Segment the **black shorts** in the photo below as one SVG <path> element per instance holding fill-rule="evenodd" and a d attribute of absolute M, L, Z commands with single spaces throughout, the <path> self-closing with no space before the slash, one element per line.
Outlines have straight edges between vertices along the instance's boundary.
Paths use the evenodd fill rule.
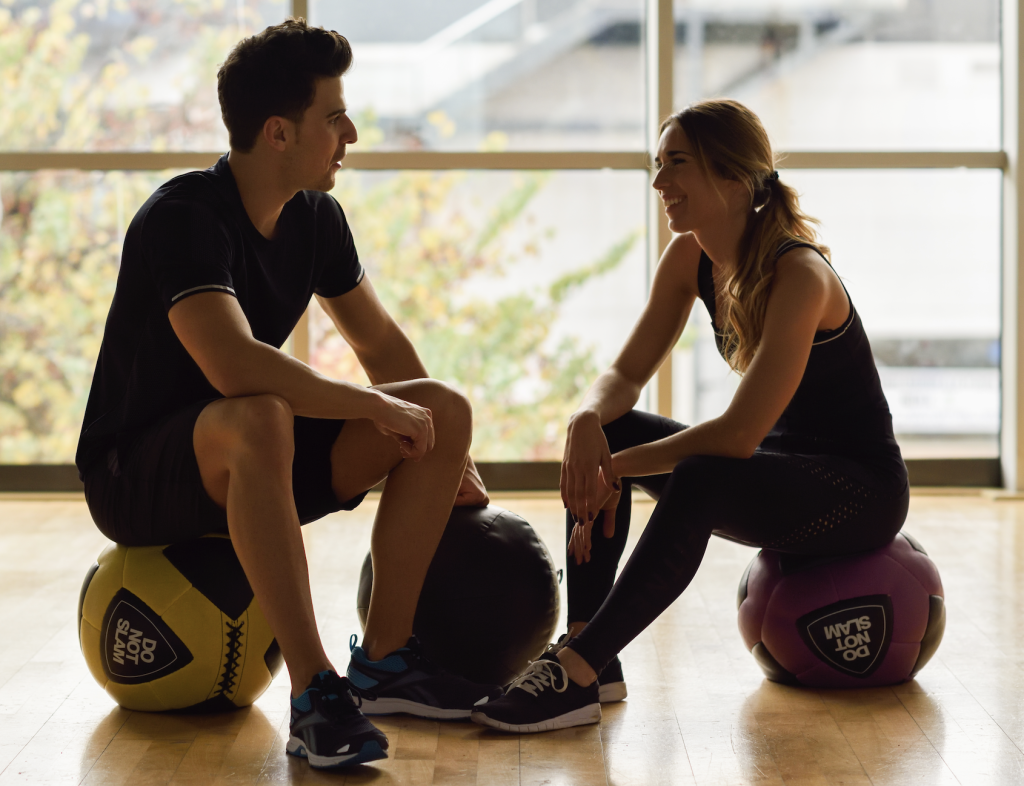
<path fill-rule="evenodd" d="M 127 451 L 124 467 L 118 463 L 116 451 L 112 449 L 107 461 L 99 461 L 85 472 L 84 479 L 86 500 L 92 517 L 103 534 L 115 542 L 130 546 L 164 545 L 213 533 L 228 533 L 226 512 L 209 497 L 203 486 L 193 444 L 194 427 L 200 413 L 211 401 L 202 401 L 177 412 L 140 434 Z M 366 492 L 340 503 L 333 492 L 330 453 L 345 421 L 294 417 L 293 493 L 300 522 L 304 524 L 340 510 L 352 510 L 360 504 Z"/>

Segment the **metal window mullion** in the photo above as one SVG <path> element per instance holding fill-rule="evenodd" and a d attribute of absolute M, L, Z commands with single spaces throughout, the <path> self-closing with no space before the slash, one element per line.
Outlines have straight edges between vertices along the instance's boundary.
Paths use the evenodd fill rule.
<path fill-rule="evenodd" d="M 673 86 L 675 29 L 673 11 L 673 0 L 647 0 L 647 98 L 647 141 L 652 160 L 657 147 L 660 124 L 673 110 Z M 649 281 L 653 281 L 654 273 L 661 256 L 671 239 L 671 233 L 664 218 L 660 200 L 652 187 L 648 195 L 648 237 Z M 670 350 L 657 373 L 652 386 L 655 397 L 653 409 L 659 414 L 668 417 L 672 417 L 672 351 Z"/>
<path fill-rule="evenodd" d="M 353 151 L 345 158 L 345 168 L 356 170 L 593 170 L 597 169 L 646 170 L 649 165 L 648 153 L 641 151 L 604 151 L 582 152 L 558 151 L 462 152 L 422 151 Z M 783 153 L 782 169 L 936 169 L 961 168 L 1006 169 L 1008 158 L 1005 151 L 792 151 Z M 212 165 L 223 151 L 138 152 L 0 151 L 0 171 L 30 171 L 48 169 L 73 169 L 99 171 L 157 171 L 167 169 L 205 168 Z M 656 128 L 662 116 L 652 111 L 648 122 Z"/>
<path fill-rule="evenodd" d="M 1000 452 L 1003 486 L 1012 492 L 1024 489 L 1024 400 L 1020 393 L 1024 390 L 1024 361 L 1020 330 L 1020 316 L 1024 298 L 1024 280 L 1019 267 L 1024 256 L 1024 234 L 1020 231 L 1024 218 L 1024 172 L 1020 169 L 1024 148 L 1024 94 L 1024 77 L 1020 47 L 1024 29 L 1024 20 L 1017 2 L 1003 0 L 1002 5 L 1002 87 L 1003 145 L 1006 157 L 1003 182 L 1002 249 L 1001 400 L 1001 438 Z"/>
<path fill-rule="evenodd" d="M 311 348 L 310 341 L 310 306 L 301 315 L 293 331 L 288 344 L 294 357 L 304 363 L 309 364 Z M 309 13 L 308 0 L 290 0 L 290 17 L 297 18 L 309 19 Z"/>

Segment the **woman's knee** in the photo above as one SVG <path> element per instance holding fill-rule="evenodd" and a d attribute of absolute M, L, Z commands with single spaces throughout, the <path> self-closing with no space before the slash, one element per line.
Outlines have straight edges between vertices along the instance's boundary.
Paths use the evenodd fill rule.
<path fill-rule="evenodd" d="M 654 414 L 633 409 L 615 420 L 603 425 L 602 429 L 612 453 L 660 439 L 687 427 Z"/>

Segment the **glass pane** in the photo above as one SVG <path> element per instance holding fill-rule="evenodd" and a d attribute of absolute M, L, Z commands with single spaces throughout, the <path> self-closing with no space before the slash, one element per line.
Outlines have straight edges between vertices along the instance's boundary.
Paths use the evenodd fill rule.
<path fill-rule="evenodd" d="M 676 0 L 677 42 L 675 73 L 675 105 L 679 108 L 700 97 L 727 96 L 740 100 L 759 114 L 778 149 L 897 149 L 916 150 L 1000 148 L 1000 0 L 973 0 L 969 2 L 908 2 L 904 0 L 857 0 L 842 3 L 790 0 L 756 4 L 710 0 Z"/>
<path fill-rule="evenodd" d="M 578 405 L 584 391 L 615 356 L 646 299 L 644 223 L 647 173 L 638 171 L 477 172 L 343 172 L 334 193 L 347 213 L 364 266 L 383 302 L 411 338 L 431 375 L 453 384 L 469 396 L 474 406 L 475 430 L 473 456 L 480 460 L 560 460 L 567 418 Z M 366 383 L 355 357 L 318 307 L 311 321 L 311 365 L 328 376 Z"/>
<path fill-rule="evenodd" d="M 225 150 L 228 144 L 216 94 L 216 72 L 219 64 L 240 38 L 288 16 L 288 0 L 237 0 L 202 3 L 191 0 L 150 0 L 142 4 L 125 0 L 51 0 L 32 3 L 4 3 L 0 10 L 0 62 L 4 73 L 3 108 L 0 118 L 0 150 Z"/>
<path fill-rule="evenodd" d="M 987 170 L 819 171 L 785 170 L 781 176 L 800 190 L 803 209 L 822 221 L 822 238 L 832 251 L 834 265 L 845 284 L 868 332 L 904 457 L 997 457 L 1000 420 L 1000 172 Z M 675 353 L 675 409 L 679 420 L 701 421 L 723 412 L 738 381 L 717 355 L 706 311 L 694 317 Z"/>
<path fill-rule="evenodd" d="M 0 464 L 37 463 L 72 463 L 109 305 L 114 291 L 124 233 L 134 214 L 155 188 L 177 172 L 149 173 L 42 171 L 33 173 L 0 173 L 0 294 L 4 306 L 0 318 Z"/>
<path fill-rule="evenodd" d="M 346 79 L 346 94 L 354 116 L 379 129 L 379 134 L 364 134 L 357 148 L 467 150 L 644 149 L 644 57 L 642 52 L 643 0 L 435 0 L 427 4 L 419 0 L 310 0 L 310 20 L 344 34 L 352 43 L 356 62 Z"/>

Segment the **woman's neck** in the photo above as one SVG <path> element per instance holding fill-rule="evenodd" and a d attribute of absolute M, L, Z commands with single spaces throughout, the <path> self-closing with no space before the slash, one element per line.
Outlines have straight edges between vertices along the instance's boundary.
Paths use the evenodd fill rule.
<path fill-rule="evenodd" d="M 747 225 L 747 215 L 738 215 L 726 219 L 707 227 L 692 230 L 698 243 L 710 259 L 715 267 L 727 271 L 732 271 L 738 269 L 740 244 L 742 237 Z"/>

